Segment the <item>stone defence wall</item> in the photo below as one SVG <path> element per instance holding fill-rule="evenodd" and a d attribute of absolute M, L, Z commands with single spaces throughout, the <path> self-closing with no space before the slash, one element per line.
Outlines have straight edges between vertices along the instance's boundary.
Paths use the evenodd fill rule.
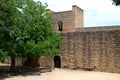
<path fill-rule="evenodd" d="M 35 56 L 31 57 L 23 58 L 24 60 L 23 65 L 26 66 L 31 66 L 45 68 L 53 68 L 53 64 L 54 66 L 53 61 L 53 57 L 51 56 Z"/>
<path fill-rule="evenodd" d="M 60 30 L 58 28 L 58 22 L 61 21 L 63 22 L 63 31 L 61 32 L 73 32 L 77 29 L 75 28 L 83 28 L 83 10 L 78 7 L 75 5 L 73 7 L 72 5 L 72 10 L 68 11 L 58 12 L 52 12 L 53 17 L 54 21 L 54 26 L 55 24 L 54 29 L 56 31 Z"/>
<path fill-rule="evenodd" d="M 62 21 L 63 25 L 63 31 L 61 32 L 66 32 L 73 31 L 71 32 L 75 31 L 74 22 L 75 24 L 74 20 L 74 16 L 72 15 L 72 11 L 66 11 L 62 12 L 57 12 L 53 13 L 54 25 L 56 26 L 54 27 L 55 31 L 56 31 L 60 30 L 58 28 L 58 22 L 61 21 Z"/>
<path fill-rule="evenodd" d="M 83 16 L 84 12 L 82 9 L 75 5 L 73 5 L 72 8 L 72 12 L 75 17 L 74 16 L 75 20 L 75 28 L 83 28 L 84 25 L 83 22 L 84 24 L 83 20 L 84 22 L 83 18 L 84 14 Z"/>
<path fill-rule="evenodd" d="M 79 69 L 85 69 L 99 71 L 112 72 L 116 72 L 120 73 L 120 27 L 118 27 L 118 29 L 113 28 L 109 28 L 112 30 L 110 30 L 107 28 L 102 28 L 101 30 L 93 29 L 92 32 L 90 27 L 88 30 L 79 30 L 79 32 L 70 33 L 66 33 L 60 34 L 64 37 L 63 44 L 60 49 L 60 53 L 61 61 L 62 68 Z"/>
<path fill-rule="evenodd" d="M 40 67 L 51 68 L 53 68 L 53 64 L 54 66 L 53 61 L 53 57 L 51 56 L 45 56 L 47 57 L 43 56 L 40 56 L 39 61 Z"/>

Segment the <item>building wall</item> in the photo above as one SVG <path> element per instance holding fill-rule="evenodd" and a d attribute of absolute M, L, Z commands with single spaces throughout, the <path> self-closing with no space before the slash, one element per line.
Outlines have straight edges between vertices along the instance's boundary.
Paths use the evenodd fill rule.
<path fill-rule="evenodd" d="M 74 24 L 74 20 L 73 22 L 74 17 L 72 15 L 72 11 L 64 11 L 66 12 L 61 12 L 53 13 L 53 17 L 55 24 L 54 22 L 55 26 L 54 29 L 55 27 L 55 31 L 56 31 L 60 30 L 58 28 L 58 22 L 61 21 L 63 22 L 63 31 L 61 32 L 74 31 L 75 31 Z"/>
<path fill-rule="evenodd" d="M 45 56 L 40 56 L 39 61 L 40 67 L 53 68 L 54 63 L 53 62 L 53 56 L 49 56 L 43 57 Z"/>
<path fill-rule="evenodd" d="M 79 69 L 86 69 L 98 71 L 112 72 L 116 72 L 120 73 L 120 33 L 120 27 L 109 27 L 107 28 L 91 28 L 81 29 L 77 32 L 66 33 L 62 33 L 60 34 L 64 37 L 63 44 L 60 49 L 60 50 L 59 54 L 61 58 L 61 62 L 62 68 Z"/>
<path fill-rule="evenodd" d="M 83 10 L 78 7 L 74 5 L 73 7 L 72 5 L 72 9 L 71 11 L 55 12 L 50 11 L 53 15 L 53 16 L 55 27 L 54 26 L 55 31 L 59 32 L 58 29 L 58 21 L 62 21 L 63 23 L 63 31 L 60 32 L 61 36 L 63 36 L 63 43 L 61 47 L 60 48 L 58 56 L 60 56 L 61 60 L 61 68 L 76 69 L 82 69 L 98 71 L 112 72 L 116 72 L 120 73 L 120 26 L 109 26 L 105 27 L 101 26 L 102 27 L 87 28 L 83 28 Z M 30 63 L 33 65 L 34 65 L 42 67 L 54 67 L 54 56 L 48 56 L 46 57 L 40 56 L 35 58 L 33 58 L 33 62 Z"/>
<path fill-rule="evenodd" d="M 59 31 L 58 26 L 58 22 L 61 21 L 63 22 L 63 31 L 61 32 L 73 32 L 77 29 L 75 28 L 83 28 L 83 10 L 78 7 L 75 5 L 73 7 L 72 5 L 72 10 L 68 11 L 59 12 L 55 12 L 49 11 L 52 13 L 54 21 L 54 25 L 56 25 L 54 27 L 55 31 Z"/>
<path fill-rule="evenodd" d="M 74 16 L 75 20 L 74 18 L 75 22 L 75 28 L 83 28 L 84 24 L 82 23 L 84 23 L 83 20 L 84 22 L 83 18 L 84 14 L 83 16 L 84 12 L 82 9 L 75 5 L 73 5 L 72 8 L 72 12 Z"/>

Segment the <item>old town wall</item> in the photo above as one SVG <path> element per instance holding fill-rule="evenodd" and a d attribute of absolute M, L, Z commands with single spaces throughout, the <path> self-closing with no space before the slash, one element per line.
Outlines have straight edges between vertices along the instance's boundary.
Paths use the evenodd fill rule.
<path fill-rule="evenodd" d="M 62 68 L 79 69 L 94 70 L 98 71 L 115 72 L 119 72 L 120 74 L 120 33 L 120 27 L 115 27 L 116 26 L 112 27 L 90 28 L 79 29 L 75 32 L 69 33 L 64 33 L 60 34 L 64 37 L 63 43 L 60 49 L 59 55 L 61 59 L 61 66 Z"/>

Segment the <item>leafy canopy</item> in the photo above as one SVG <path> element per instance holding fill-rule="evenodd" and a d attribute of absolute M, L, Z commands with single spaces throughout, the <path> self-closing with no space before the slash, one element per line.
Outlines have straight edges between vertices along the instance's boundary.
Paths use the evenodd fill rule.
<path fill-rule="evenodd" d="M 10 56 L 14 54 L 17 57 L 31 56 L 38 55 L 52 55 L 57 54 L 58 50 L 58 48 L 60 45 L 61 41 L 61 37 L 57 33 L 53 31 L 53 20 L 51 15 L 47 10 L 47 4 L 42 4 L 42 3 L 38 1 L 39 2 L 35 2 L 32 0 L 0 0 L 0 37 L 0 54 L 2 55 L 8 53 L 7 55 Z"/>
<path fill-rule="evenodd" d="M 119 5 L 120 7 L 120 0 L 113 0 L 113 5 L 114 3 L 117 7 Z"/>

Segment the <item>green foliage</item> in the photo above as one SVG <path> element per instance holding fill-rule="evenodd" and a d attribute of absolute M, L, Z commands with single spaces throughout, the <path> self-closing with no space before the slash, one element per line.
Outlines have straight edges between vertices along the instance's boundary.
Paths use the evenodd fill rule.
<path fill-rule="evenodd" d="M 8 56 L 7 52 L 6 52 L 1 49 L 0 50 L 0 61 L 4 61 L 7 57 Z"/>
<path fill-rule="evenodd" d="M 61 42 L 61 38 L 58 33 L 53 32 L 53 20 L 51 15 L 47 10 L 47 4 L 44 4 L 44 5 L 40 2 L 35 2 L 32 0 L 0 0 L 0 37 L 0 52 L 2 52 L 0 55 L 2 55 L 4 56 L 3 52 L 7 52 L 8 53 L 7 56 L 11 56 L 11 54 L 17 57 L 21 57 L 39 55 L 52 55 L 57 54 L 58 50 L 58 45 L 59 47 Z"/>
<path fill-rule="evenodd" d="M 117 7 L 119 5 L 120 7 L 120 0 L 113 0 L 113 5 L 114 3 Z"/>

